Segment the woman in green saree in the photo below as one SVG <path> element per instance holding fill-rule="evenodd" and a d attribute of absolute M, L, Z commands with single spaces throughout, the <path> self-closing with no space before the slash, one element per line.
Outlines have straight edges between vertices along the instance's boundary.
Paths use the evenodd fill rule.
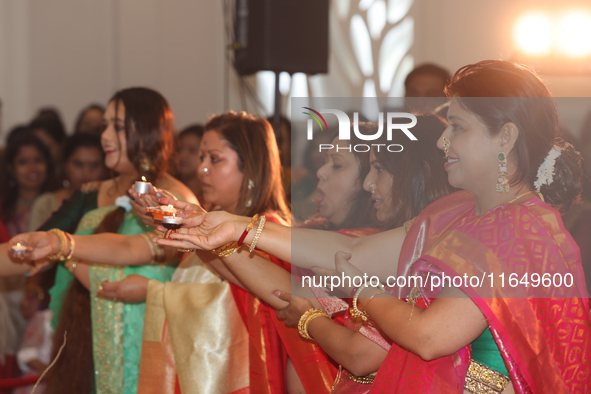
<path fill-rule="evenodd" d="M 170 279 L 174 270 L 173 265 L 108 266 L 82 261 L 75 264 L 58 264 L 55 286 L 50 291 L 52 297 L 50 307 L 54 314 L 53 325 L 56 329 L 54 355 L 62 343 L 63 333 L 67 330 L 67 343 L 56 365 L 50 370 L 48 378 L 48 392 L 105 393 L 136 393 L 144 317 L 145 303 L 127 304 L 95 296 L 103 280 L 118 281 L 130 274 L 139 274 L 149 278 L 165 281 Z M 108 232 L 129 235 L 143 234 L 152 230 L 132 210 L 126 192 L 132 184 L 143 176 L 157 186 L 169 190 L 182 200 L 197 201 L 190 190 L 165 172 L 172 149 L 173 125 L 172 113 L 166 99 L 155 91 L 144 88 L 131 88 L 117 92 L 110 101 L 104 117 L 105 127 L 101 140 L 106 156 L 105 165 L 119 176 L 101 183 L 86 184 L 67 201 L 39 230 L 45 231 L 55 228 L 80 235 Z M 103 242 L 95 245 L 109 255 L 109 243 Z"/>

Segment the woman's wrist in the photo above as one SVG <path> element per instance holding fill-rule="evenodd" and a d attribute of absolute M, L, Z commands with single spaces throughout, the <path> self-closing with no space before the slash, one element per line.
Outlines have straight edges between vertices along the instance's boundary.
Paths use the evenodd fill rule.
<path fill-rule="evenodd" d="M 61 245 L 61 242 L 59 237 L 54 233 L 48 233 L 50 243 L 51 247 L 51 251 L 50 255 L 54 255 L 57 254 L 60 249 Z"/>
<path fill-rule="evenodd" d="M 238 215 L 234 215 L 233 221 L 234 219 L 235 228 L 234 235 L 232 241 L 238 242 L 240 239 L 245 229 L 248 225 L 250 222 L 251 218 L 250 218 L 243 216 Z M 246 238 L 247 238 L 252 237 L 252 234 L 248 233 Z M 246 242 L 246 239 L 245 240 L 244 242 Z"/>
<path fill-rule="evenodd" d="M 325 330 L 321 330 L 322 324 L 324 323 L 322 323 L 325 319 L 331 322 L 332 322 L 332 319 L 327 315 L 319 315 L 319 316 L 315 318 L 308 323 L 307 329 L 308 333 L 312 338 L 316 338 L 318 333 Z"/>
<path fill-rule="evenodd" d="M 363 289 L 359 295 L 357 303 L 364 311 L 367 311 L 367 307 L 370 300 L 379 294 L 384 293 L 382 289 L 374 287 L 367 287 Z"/>
<path fill-rule="evenodd" d="M 238 242 L 247 228 L 251 222 L 253 218 L 249 217 L 239 216 L 239 222 L 236 222 L 235 237 L 234 241 Z M 254 223 L 252 228 L 248 232 L 243 240 L 243 244 L 251 245 L 253 241 L 262 215 L 259 215 L 258 219 Z"/>

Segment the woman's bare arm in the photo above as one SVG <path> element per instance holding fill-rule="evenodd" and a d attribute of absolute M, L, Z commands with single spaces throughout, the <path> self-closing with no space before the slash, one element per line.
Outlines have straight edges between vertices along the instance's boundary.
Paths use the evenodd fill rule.
<path fill-rule="evenodd" d="M 87 290 L 90 290 L 90 273 L 91 265 L 87 262 L 81 261 L 77 263 L 77 264 L 74 270 L 73 269 L 73 274 L 82 284 Z"/>
<path fill-rule="evenodd" d="M 329 318 L 321 317 L 313 320 L 308 326 L 308 333 L 322 348 L 330 357 L 353 374 L 357 376 L 364 376 L 377 371 L 389 352 L 359 333 L 333 322 Z"/>
<path fill-rule="evenodd" d="M 308 333 L 326 352 L 332 359 L 356 376 L 363 376 L 377 371 L 387 354 L 387 351 L 357 332 L 333 322 L 328 317 L 317 317 L 308 324 Z M 304 298 L 297 298 L 288 293 L 282 292 L 277 292 L 277 297 L 285 302 L 289 302 L 287 307 L 278 311 L 278 317 L 285 320 L 288 326 L 297 326 L 301 317 L 307 310 L 315 306 Z"/>
<path fill-rule="evenodd" d="M 71 235 L 75 244 L 73 257 L 78 259 L 95 263 L 114 265 L 142 265 L 151 263 L 154 258 L 154 252 L 150 243 L 150 239 L 142 235 L 131 236 L 111 233 L 103 233 L 88 235 Z M 56 234 L 45 232 L 22 233 L 9 241 L 9 246 L 20 243 L 32 249 L 29 258 L 34 261 L 58 252 L 60 248 L 60 240 Z M 181 255 L 175 248 L 165 248 L 164 253 L 160 260 L 167 261 L 178 260 Z"/>
<path fill-rule="evenodd" d="M 396 275 L 399 254 L 405 237 L 404 227 L 365 237 L 353 238 L 335 232 L 287 227 L 276 223 L 267 223 L 257 244 L 257 248 L 299 267 L 308 268 L 316 267 L 333 268 L 334 256 L 338 250 L 349 252 L 353 255 L 351 262 L 364 272 L 371 276 L 377 276 L 385 283 L 389 275 Z M 187 219 L 185 222 L 188 228 L 182 228 L 180 232 L 171 236 L 172 240 L 157 240 L 158 244 L 176 247 L 188 247 L 186 241 L 201 249 L 211 250 L 232 241 L 237 241 L 250 221 L 250 218 L 233 215 L 223 212 L 212 212 Z M 250 230 L 244 242 L 248 245 L 252 242 L 255 232 Z"/>
<path fill-rule="evenodd" d="M 389 295 L 378 295 L 367 306 L 368 298 L 379 291 L 375 289 L 368 289 L 363 291 L 359 303 L 386 335 L 399 345 L 411 351 L 426 360 L 430 360 L 455 353 L 460 349 L 474 341 L 488 326 L 487 322 L 482 313 L 476 305 L 467 295 L 457 288 L 444 288 L 437 299 L 433 301 L 427 309 L 423 309 Z"/>

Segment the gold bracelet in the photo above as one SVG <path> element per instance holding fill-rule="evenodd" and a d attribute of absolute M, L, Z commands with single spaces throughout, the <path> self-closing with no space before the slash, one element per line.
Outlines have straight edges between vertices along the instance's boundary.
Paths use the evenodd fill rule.
<path fill-rule="evenodd" d="M 304 313 L 300 318 L 298 324 L 298 331 L 301 337 L 310 340 L 314 339 L 309 335 L 308 330 L 308 326 L 310 322 L 316 318 L 321 316 L 326 317 L 332 320 L 329 315 L 320 309 L 316 308 L 311 308 Z"/>
<path fill-rule="evenodd" d="M 224 258 L 229 256 L 236 252 L 239 248 L 237 242 L 233 241 L 220 247 L 216 249 L 212 250 L 212 253 L 220 257 Z"/>
<path fill-rule="evenodd" d="M 69 252 L 65 258 L 67 260 L 71 259 L 74 253 L 75 247 L 75 241 L 73 237 L 69 234 L 64 232 L 65 237 L 66 237 L 69 242 L 70 247 L 69 248 Z"/>
<path fill-rule="evenodd" d="M 255 234 L 253 238 L 253 240 L 248 251 L 252 253 L 255 249 L 257 243 L 261 235 L 266 222 L 266 217 L 265 215 L 261 215 L 259 225 Z"/>
<path fill-rule="evenodd" d="M 358 298 L 363 290 L 371 286 L 365 284 L 358 289 L 355 293 L 352 302 L 352 308 L 350 308 L 350 313 L 352 317 L 356 319 L 361 318 L 364 322 L 369 320 L 369 315 L 366 310 L 362 312 L 358 307 Z M 372 296 L 369 301 L 378 294 L 387 292 L 382 284 L 378 284 L 377 288 L 378 287 L 381 293 L 377 293 Z"/>
<path fill-rule="evenodd" d="M 350 309 L 351 318 L 357 319 L 361 318 L 364 321 L 368 321 L 369 315 L 364 311 L 359 310 L 357 305 L 358 303 L 358 298 L 360 294 L 364 289 L 368 287 L 367 285 L 362 285 L 364 286 L 359 287 L 357 291 L 355 293 L 352 302 L 352 306 Z"/>
<path fill-rule="evenodd" d="M 348 378 L 353 381 L 357 383 L 364 384 L 371 384 L 373 383 L 375 379 L 375 375 L 357 376 L 356 376 L 349 372 L 348 374 Z"/>
<path fill-rule="evenodd" d="M 60 242 L 60 246 L 59 250 L 55 254 L 51 254 L 47 256 L 48 259 L 53 261 L 60 260 L 64 260 L 65 256 L 64 256 L 67 245 L 67 241 L 64 232 L 59 229 L 55 228 L 49 230 L 48 233 L 57 235 Z"/>
<path fill-rule="evenodd" d="M 68 259 L 65 264 L 65 268 L 73 275 L 78 263 L 80 262 L 79 259 Z"/>

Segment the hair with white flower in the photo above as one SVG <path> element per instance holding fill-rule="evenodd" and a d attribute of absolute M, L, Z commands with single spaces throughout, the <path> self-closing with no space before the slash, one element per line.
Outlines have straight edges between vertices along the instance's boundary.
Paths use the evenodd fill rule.
<path fill-rule="evenodd" d="M 534 182 L 534 186 L 537 192 L 540 192 L 541 185 L 549 185 L 553 183 L 554 171 L 556 160 L 561 154 L 561 149 L 555 145 L 549 152 L 544 161 L 538 168 L 536 181 Z"/>

